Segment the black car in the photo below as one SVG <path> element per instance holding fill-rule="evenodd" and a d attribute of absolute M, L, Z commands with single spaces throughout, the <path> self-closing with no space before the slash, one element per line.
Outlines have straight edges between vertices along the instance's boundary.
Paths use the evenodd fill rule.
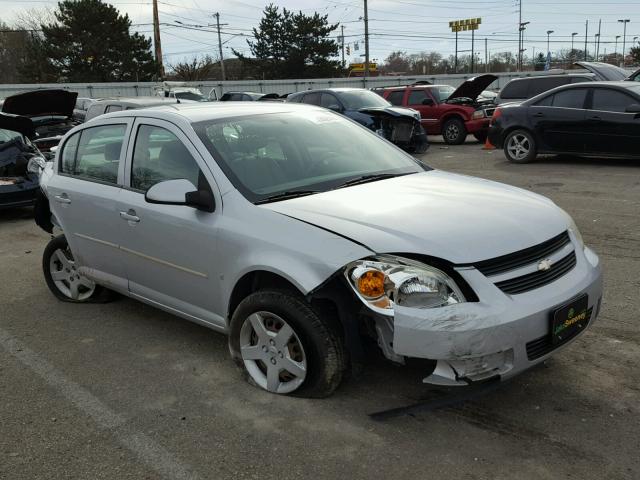
<path fill-rule="evenodd" d="M 257 101 L 271 99 L 280 97 L 276 94 L 268 94 L 253 92 L 238 92 L 226 92 L 220 97 L 219 101 Z"/>
<path fill-rule="evenodd" d="M 38 149 L 29 139 L 35 137 L 35 129 L 31 120 L 26 117 L 4 114 L 0 114 L 0 209 L 29 206 L 34 204 L 39 188 L 39 171 L 45 166 L 45 161 Z"/>
<path fill-rule="evenodd" d="M 35 136 L 32 141 L 46 157 L 53 158 L 51 148 L 57 146 L 64 134 L 79 123 L 73 116 L 78 93 L 64 90 L 44 89 L 17 94 L 6 98 L 2 106 L 2 112 L 27 117 L 31 120 L 35 130 Z"/>
<path fill-rule="evenodd" d="M 413 109 L 396 107 L 380 96 L 372 91 L 358 88 L 330 88 L 332 89 L 312 90 L 290 94 L 286 97 L 287 102 L 312 104 L 327 108 L 342 114 L 372 130 L 403 149 L 410 152 L 420 154 L 425 152 L 429 146 L 426 133 L 421 124 L 420 113 Z"/>
<path fill-rule="evenodd" d="M 524 102 L 504 105 L 497 108 L 493 115 L 488 137 L 491 144 L 504 150 L 507 159 L 516 163 L 525 163 L 534 160 L 537 154 L 568 154 L 582 156 L 628 158 L 640 158 L 640 84 L 621 82 L 594 82 L 562 86 L 544 93 Z"/>

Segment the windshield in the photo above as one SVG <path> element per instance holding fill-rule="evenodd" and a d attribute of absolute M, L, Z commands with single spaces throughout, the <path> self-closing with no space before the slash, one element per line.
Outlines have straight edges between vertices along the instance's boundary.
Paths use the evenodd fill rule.
<path fill-rule="evenodd" d="M 336 92 L 339 98 L 343 104 L 346 110 L 358 110 L 363 108 L 380 107 L 388 107 L 392 105 L 379 95 L 369 90 L 354 90 L 352 91 L 348 91 Z"/>
<path fill-rule="evenodd" d="M 258 202 L 268 197 L 295 190 L 327 191 L 338 187 L 349 180 L 363 176 L 387 173 L 397 175 L 425 171 L 429 168 L 367 129 L 333 112 L 311 109 L 302 111 L 255 115 L 200 122 L 193 125 L 195 130 L 232 183 L 249 201 Z"/>
<path fill-rule="evenodd" d="M 454 87 L 447 85 L 432 87 L 431 90 L 432 93 L 436 98 L 439 103 L 443 102 L 455 91 Z"/>
<path fill-rule="evenodd" d="M 205 102 L 209 101 L 209 99 L 200 94 L 192 92 L 176 92 L 175 97 L 179 99 L 191 100 L 201 102 Z"/>

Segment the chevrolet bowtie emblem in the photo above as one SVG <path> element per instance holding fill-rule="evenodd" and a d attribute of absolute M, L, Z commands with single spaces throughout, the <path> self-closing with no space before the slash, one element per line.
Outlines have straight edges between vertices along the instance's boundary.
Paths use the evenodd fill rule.
<path fill-rule="evenodd" d="M 550 269 L 552 265 L 552 261 L 549 259 L 545 259 L 539 262 L 537 267 L 538 271 L 546 271 Z"/>

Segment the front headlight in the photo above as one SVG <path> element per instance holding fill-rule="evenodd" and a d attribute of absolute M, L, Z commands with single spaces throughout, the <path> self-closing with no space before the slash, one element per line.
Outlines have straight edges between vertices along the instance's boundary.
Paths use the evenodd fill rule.
<path fill-rule="evenodd" d="M 476 110 L 472 115 L 472 119 L 480 119 L 485 117 L 485 111 L 483 110 Z"/>
<path fill-rule="evenodd" d="M 569 230 L 573 233 L 577 240 L 580 247 L 584 249 L 585 248 L 585 244 L 584 243 L 583 238 L 577 226 L 573 220 L 574 219 L 570 219 L 570 221 Z"/>
<path fill-rule="evenodd" d="M 372 259 L 360 260 L 347 265 L 345 269 L 345 275 L 349 283 L 363 303 L 376 312 L 391 316 L 393 312 L 394 305 L 416 308 L 434 308 L 459 303 L 466 301 L 462 293 L 453 280 L 447 274 L 436 268 L 404 258 L 388 256 L 379 256 Z"/>
<path fill-rule="evenodd" d="M 27 171 L 31 173 L 39 174 L 44 169 L 46 164 L 46 160 L 41 156 L 34 156 L 28 161 L 27 166 Z"/>

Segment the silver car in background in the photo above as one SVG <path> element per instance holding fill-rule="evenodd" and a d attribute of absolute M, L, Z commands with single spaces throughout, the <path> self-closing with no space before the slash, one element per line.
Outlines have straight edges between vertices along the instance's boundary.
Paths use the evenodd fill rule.
<path fill-rule="evenodd" d="M 517 375 L 571 342 L 595 320 L 601 303 L 602 279 L 599 258 L 585 245 L 572 219 L 550 200 L 527 191 L 494 182 L 431 169 L 367 129 L 338 114 L 318 107 L 286 103 L 231 103 L 178 105 L 108 114 L 75 128 L 64 138 L 55 160 L 42 174 L 41 183 L 50 204 L 50 218 L 38 220 L 48 230 L 55 225 L 63 231 L 48 244 L 43 257 L 45 281 L 58 299 L 77 303 L 102 300 L 113 290 L 229 335 L 229 352 L 251 383 L 271 392 L 318 397 L 331 395 L 350 366 L 364 361 L 363 340 L 370 336 L 388 359 L 401 365 L 411 358 L 424 359 L 426 383 L 456 385 Z"/>

